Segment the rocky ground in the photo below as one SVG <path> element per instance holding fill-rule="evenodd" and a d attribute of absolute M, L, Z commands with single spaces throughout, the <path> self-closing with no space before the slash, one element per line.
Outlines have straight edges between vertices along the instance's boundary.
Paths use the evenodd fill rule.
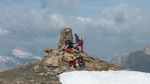
<path fill-rule="evenodd" d="M 68 28 L 61 31 L 60 41 L 58 43 L 58 48 L 54 49 L 52 49 L 48 48 L 44 49 L 45 53 L 45 55 L 43 59 L 35 62 L 31 64 L 26 65 L 10 70 L 3 72 L 0 73 L 0 84 L 60 84 L 58 76 L 61 73 L 71 71 L 75 71 L 76 69 L 69 67 L 67 62 L 64 58 L 65 51 L 63 49 L 63 42 L 64 40 L 69 38 L 72 39 L 72 30 L 69 28 Z M 89 55 L 85 52 L 80 52 L 79 54 L 84 58 L 85 62 L 85 68 L 82 70 L 93 71 L 99 71 L 116 70 L 121 70 L 125 68 L 114 66 L 116 65 L 110 64 L 102 60 L 93 58 L 93 57 Z"/>

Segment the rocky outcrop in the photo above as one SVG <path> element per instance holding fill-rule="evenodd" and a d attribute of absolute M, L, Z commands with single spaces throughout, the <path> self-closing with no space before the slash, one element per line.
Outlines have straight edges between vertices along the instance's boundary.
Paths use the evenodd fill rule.
<path fill-rule="evenodd" d="M 72 29 L 70 28 L 66 28 L 61 31 L 60 39 L 58 43 L 58 48 L 61 48 L 66 40 L 73 40 L 72 31 Z"/>
<path fill-rule="evenodd" d="M 77 70 L 73 68 L 68 66 L 68 62 L 65 60 L 64 55 L 66 53 L 64 50 L 65 46 L 63 45 L 65 40 L 68 39 L 73 39 L 72 34 L 72 29 L 68 28 L 67 28 L 63 30 L 62 29 L 60 39 L 58 44 L 58 48 L 54 49 L 52 49 L 48 48 L 44 49 L 45 55 L 43 59 L 39 61 L 37 61 L 32 64 L 27 65 L 14 69 L 0 73 L 0 84 L 60 84 L 58 79 L 58 75 L 61 73 L 70 71 L 74 71 Z M 85 61 L 85 68 L 82 70 L 95 71 L 99 71 L 116 70 L 122 70 L 123 68 L 115 66 L 116 65 L 110 64 L 102 60 L 98 59 L 96 59 L 91 56 L 85 52 L 78 52 L 83 58 Z"/>
<path fill-rule="evenodd" d="M 145 49 L 144 47 L 144 53 L 148 55 L 150 55 L 150 47 L 146 47 Z"/>
<path fill-rule="evenodd" d="M 47 54 L 45 57 L 43 62 L 45 66 L 47 66 L 58 67 L 63 58 L 63 52 L 60 52 L 56 50 L 52 50 L 52 51 L 47 53 L 46 51 L 45 54 Z M 51 50 L 51 49 L 50 48 L 50 50 Z"/>

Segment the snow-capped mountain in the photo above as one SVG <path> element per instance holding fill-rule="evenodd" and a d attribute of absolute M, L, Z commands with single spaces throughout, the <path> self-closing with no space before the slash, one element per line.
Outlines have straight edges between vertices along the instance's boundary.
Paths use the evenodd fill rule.
<path fill-rule="evenodd" d="M 14 68 L 18 66 L 19 66 L 29 63 L 33 62 L 35 59 L 33 58 L 28 59 L 30 58 L 27 59 L 23 58 L 19 58 L 8 56 L 0 56 L 0 72 Z"/>
<path fill-rule="evenodd" d="M 10 69 L 14 67 L 18 64 L 19 64 L 16 59 L 12 58 L 14 57 L 4 56 L 0 56 L 0 71 L 2 71 Z"/>

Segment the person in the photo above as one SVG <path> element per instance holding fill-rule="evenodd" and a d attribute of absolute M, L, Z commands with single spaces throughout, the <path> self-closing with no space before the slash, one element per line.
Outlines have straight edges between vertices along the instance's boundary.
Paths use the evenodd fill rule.
<path fill-rule="evenodd" d="M 69 47 L 69 48 L 73 48 L 74 46 L 73 45 L 74 43 L 70 40 L 69 39 L 65 41 L 65 45 Z"/>
<path fill-rule="evenodd" d="M 76 60 L 71 60 L 73 61 L 69 61 L 69 67 L 77 68 L 76 67 Z"/>
<path fill-rule="evenodd" d="M 82 38 L 80 39 L 79 40 L 76 46 L 75 45 L 75 49 L 79 50 L 79 45 L 81 48 L 81 52 L 83 52 L 83 46 L 84 42 Z"/>
<path fill-rule="evenodd" d="M 72 41 L 68 39 L 68 40 L 65 41 L 66 48 L 66 52 L 69 53 L 71 53 L 72 49 L 73 47 L 74 49 L 73 42 Z"/>
<path fill-rule="evenodd" d="M 76 68 L 79 70 L 83 70 L 85 68 L 85 64 L 84 60 L 82 56 L 78 54 L 74 55 L 76 56 Z"/>
<path fill-rule="evenodd" d="M 79 47 L 78 44 L 73 48 L 79 51 Z"/>
<path fill-rule="evenodd" d="M 71 53 L 71 51 L 72 49 L 68 47 L 67 46 L 66 51 L 67 53 Z"/>
<path fill-rule="evenodd" d="M 79 39 L 79 36 L 76 34 L 74 34 L 76 43 L 78 43 Z"/>

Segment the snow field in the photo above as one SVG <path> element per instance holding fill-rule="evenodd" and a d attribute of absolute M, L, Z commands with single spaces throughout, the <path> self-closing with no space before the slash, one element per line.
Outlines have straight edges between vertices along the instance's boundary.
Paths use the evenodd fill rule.
<path fill-rule="evenodd" d="M 139 72 L 135 71 L 72 71 L 74 72 L 69 72 L 63 73 L 59 75 L 60 78 L 60 82 L 63 84 L 150 84 L 150 73 Z"/>

